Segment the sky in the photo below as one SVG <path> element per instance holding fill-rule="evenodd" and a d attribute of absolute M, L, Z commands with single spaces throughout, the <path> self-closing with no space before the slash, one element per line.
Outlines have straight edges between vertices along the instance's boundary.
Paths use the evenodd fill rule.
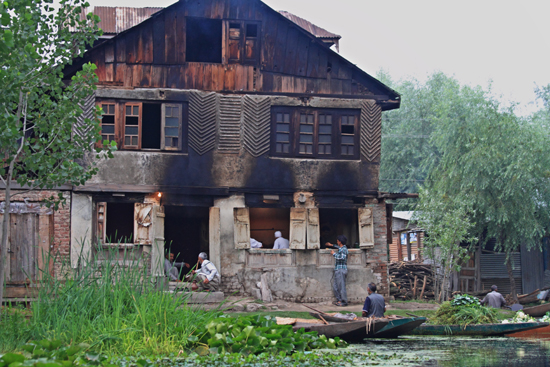
<path fill-rule="evenodd" d="M 286 10 L 334 33 L 341 35 L 340 54 L 373 76 L 382 69 L 395 80 L 415 78 L 424 82 L 433 72 L 440 71 L 454 77 L 462 84 L 474 86 L 479 85 L 486 89 L 491 85 L 492 94 L 506 105 L 514 102 L 518 103 L 517 113 L 524 116 L 536 109 L 534 88 L 550 84 L 550 24 L 547 20 L 550 9 L 550 1 L 546 0 L 474 0 L 453 1 L 429 0 L 394 0 L 390 1 L 370 0 L 263 0 L 267 5 L 276 10 Z M 175 0 L 88 0 L 92 6 L 125 6 L 138 7 L 171 5 Z"/>

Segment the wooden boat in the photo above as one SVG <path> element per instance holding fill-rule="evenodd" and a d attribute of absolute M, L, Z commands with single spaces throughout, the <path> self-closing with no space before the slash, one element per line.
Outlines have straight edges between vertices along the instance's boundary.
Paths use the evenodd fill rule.
<path fill-rule="evenodd" d="M 525 308 L 522 310 L 524 313 L 533 317 L 541 317 L 545 315 L 546 313 L 550 311 L 550 303 L 545 303 L 543 304 L 531 307 Z"/>
<path fill-rule="evenodd" d="M 349 342 L 360 342 L 366 338 L 395 338 L 411 331 L 426 321 L 426 317 L 404 318 L 377 318 L 373 319 L 361 318 L 352 321 L 336 317 L 329 314 L 309 313 L 318 319 L 328 321 L 330 324 L 321 324 L 317 323 L 313 325 L 304 320 L 295 324 L 294 329 L 296 330 L 303 326 L 307 331 L 315 331 L 328 337 L 333 337 L 337 336 Z"/>
<path fill-rule="evenodd" d="M 510 333 L 505 335 L 506 337 L 527 338 L 542 339 L 549 340 L 550 338 L 550 326 L 546 326 L 538 328 L 522 331 Z"/>
<path fill-rule="evenodd" d="M 306 332 L 311 331 L 317 331 L 320 335 L 324 335 L 329 338 L 338 337 L 350 343 L 355 343 L 362 342 L 364 338 L 375 337 L 376 332 L 380 331 L 389 324 L 389 320 L 381 319 L 374 320 L 371 324 L 369 329 L 367 329 L 367 319 L 360 319 L 356 321 L 342 322 L 335 322 L 326 324 L 318 323 L 309 323 L 304 320 L 297 322 L 293 325 L 293 330 L 297 331 L 301 328 L 304 328 Z"/>
<path fill-rule="evenodd" d="M 407 334 L 410 335 L 420 335 L 443 336 L 447 335 L 458 336 L 501 336 L 516 332 L 529 330 L 544 327 L 549 325 L 548 323 L 536 322 L 531 322 L 527 323 L 518 323 L 496 324 L 479 324 L 463 326 L 457 325 L 421 325 Z"/>

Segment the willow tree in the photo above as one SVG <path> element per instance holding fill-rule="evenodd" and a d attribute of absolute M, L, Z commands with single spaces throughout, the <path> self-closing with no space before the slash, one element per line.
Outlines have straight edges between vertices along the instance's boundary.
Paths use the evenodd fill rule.
<path fill-rule="evenodd" d="M 86 64 L 74 75 L 69 83 L 63 82 L 63 69 L 76 57 L 83 54 L 87 45 L 91 45 L 100 33 L 96 23 L 100 20 L 90 14 L 82 18 L 83 8 L 89 5 L 81 0 L 61 0 L 54 9 L 52 0 L 6 0 L 0 4 L 0 113 L 0 156 L 2 160 L 0 167 L 0 181 L 5 189 L 4 211 L 0 244 L 0 305 L 3 298 L 10 202 L 13 195 L 12 189 L 16 183 L 26 190 L 51 189 L 62 184 L 80 185 L 92 177 L 96 170 L 93 163 L 84 165 L 79 163 L 86 155 L 92 152 L 91 146 L 100 139 L 97 119 L 99 109 L 85 115 L 78 101 L 89 101 L 95 87 L 95 65 Z M 61 194 L 57 197 L 51 197 L 48 204 L 57 206 L 64 201 Z M 78 120 L 79 134 L 73 133 Z"/>
<path fill-rule="evenodd" d="M 451 102 L 439 105 L 439 116 L 431 139 L 441 155 L 428 176 L 429 186 L 436 197 L 448 197 L 467 206 L 467 216 L 473 225 L 471 234 L 483 239 L 496 238 L 496 250 L 506 253 L 506 261 L 513 297 L 517 299 L 515 282 L 512 273 L 513 266 L 511 254 L 524 245 L 529 249 L 541 249 L 541 239 L 546 233 L 550 219 L 550 151 L 547 147 L 547 132 L 542 126 L 521 120 L 511 111 L 503 111 L 498 102 L 480 88 L 457 87 L 446 89 L 444 97 Z M 467 96 L 468 104 L 460 103 L 458 96 Z"/>

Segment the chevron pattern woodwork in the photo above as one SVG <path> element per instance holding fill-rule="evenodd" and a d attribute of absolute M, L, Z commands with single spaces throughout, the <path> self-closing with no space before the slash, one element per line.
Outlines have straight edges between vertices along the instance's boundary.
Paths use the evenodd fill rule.
<path fill-rule="evenodd" d="M 230 96 L 218 95 L 219 111 L 219 133 L 218 148 L 221 152 L 230 153 L 238 153 L 241 145 L 241 124 L 242 102 L 242 97 L 238 96 Z"/>
<path fill-rule="evenodd" d="M 85 137 L 91 131 L 93 127 L 91 124 L 86 124 L 84 119 L 92 119 L 94 115 L 95 103 L 95 93 L 93 93 L 82 101 L 78 103 L 83 112 L 82 115 L 78 117 L 77 121 L 73 127 L 73 140 L 77 145 L 82 147 L 83 143 L 82 142 Z M 88 146 L 93 147 L 93 143 Z"/>
<path fill-rule="evenodd" d="M 216 125 L 217 103 L 216 93 L 207 93 L 191 92 L 189 96 L 189 146 L 195 150 L 200 156 L 215 148 L 216 138 Z"/>
<path fill-rule="evenodd" d="M 269 152 L 270 147 L 271 107 L 271 99 L 268 97 L 259 97 L 245 96 L 243 100 L 243 144 L 245 148 L 252 156 L 257 157 Z"/>
<path fill-rule="evenodd" d="M 375 101 L 364 101 L 362 105 L 361 116 L 361 155 L 363 159 L 371 162 L 379 159 L 381 151 L 381 107 Z"/>

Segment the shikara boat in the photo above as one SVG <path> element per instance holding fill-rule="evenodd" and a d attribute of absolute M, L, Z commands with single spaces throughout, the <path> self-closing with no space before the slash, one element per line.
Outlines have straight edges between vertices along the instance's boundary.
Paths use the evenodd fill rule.
<path fill-rule="evenodd" d="M 545 326 L 539 328 L 522 331 L 515 332 L 504 335 L 507 337 L 525 338 L 550 340 L 550 326 Z"/>
<path fill-rule="evenodd" d="M 503 336 L 512 333 L 544 327 L 549 325 L 548 323 L 536 322 L 531 322 L 527 323 L 516 323 L 494 324 L 479 324 L 463 326 L 459 325 L 422 325 L 412 330 L 408 335 L 445 336 Z"/>
<path fill-rule="evenodd" d="M 314 324 L 308 322 L 308 320 L 301 320 L 294 324 L 294 329 L 297 330 L 302 327 L 308 331 L 316 331 L 320 334 L 325 335 L 328 337 L 333 337 L 337 336 L 349 342 L 360 342 L 366 338 L 395 338 L 409 332 L 426 321 L 426 317 L 402 318 L 375 318 L 371 319 L 365 318 L 358 318 L 355 320 L 349 320 L 336 317 L 326 314 L 310 313 L 316 318 L 327 322 L 327 324 L 319 323 L 316 319 Z"/>
<path fill-rule="evenodd" d="M 541 317 L 545 315 L 546 313 L 550 311 L 550 303 L 545 303 L 543 304 L 531 307 L 525 308 L 522 310 L 524 313 L 533 317 Z"/>

